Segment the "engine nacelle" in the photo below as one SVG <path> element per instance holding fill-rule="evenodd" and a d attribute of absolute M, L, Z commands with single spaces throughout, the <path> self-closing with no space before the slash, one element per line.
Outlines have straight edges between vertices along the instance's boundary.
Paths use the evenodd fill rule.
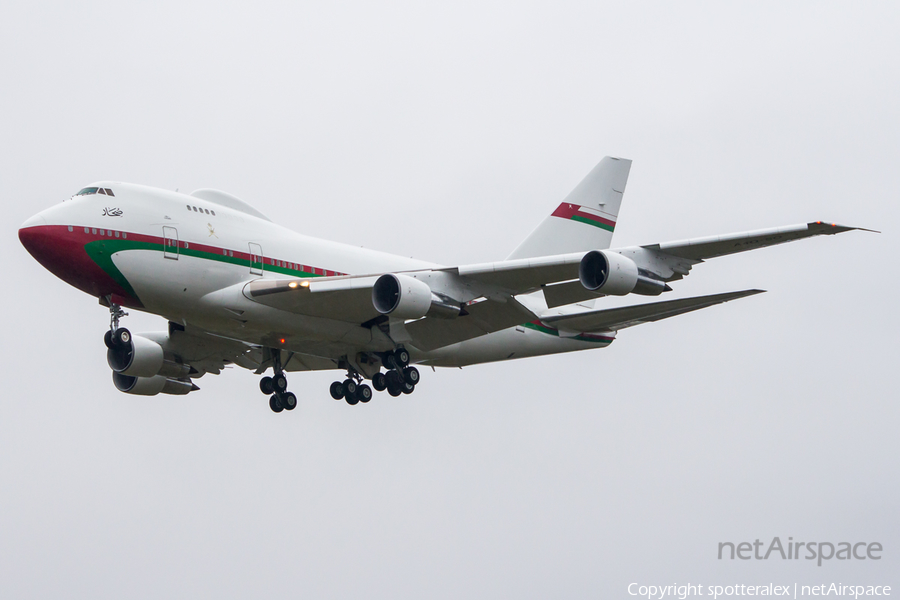
<path fill-rule="evenodd" d="M 113 379 L 115 387 L 122 392 L 135 395 L 152 396 L 159 394 L 184 395 L 199 388 L 189 380 L 182 380 L 170 378 L 160 375 L 149 377 L 138 377 L 126 375 L 118 372 L 113 372 Z"/>
<path fill-rule="evenodd" d="M 107 357 L 110 368 L 116 373 L 128 376 L 143 378 L 151 378 L 157 375 L 173 378 L 185 377 L 190 373 L 190 367 L 180 363 L 167 356 L 160 344 L 154 341 L 138 335 L 131 335 L 129 341 L 125 344 L 118 344 L 108 350 Z"/>
<path fill-rule="evenodd" d="M 588 252 L 582 259 L 579 268 L 579 280 L 586 289 L 608 295 L 625 295 L 631 293 L 643 295 L 658 295 L 671 289 L 663 280 L 654 278 L 648 271 L 641 272 L 634 261 L 617 253 L 601 250 Z"/>
<path fill-rule="evenodd" d="M 461 307 L 450 298 L 434 293 L 427 284 L 412 277 L 400 274 L 384 274 L 377 279 L 372 289 L 372 302 L 376 310 L 381 314 L 404 319 L 417 319 L 426 316 L 446 318 L 453 318 L 460 315 Z"/>
<path fill-rule="evenodd" d="M 638 269 L 636 264 L 630 259 L 619 254 L 602 250 L 596 250 L 587 253 L 582 259 L 579 268 L 579 278 L 583 286 L 588 290 L 609 295 L 625 295 L 631 293 L 638 284 Z"/>

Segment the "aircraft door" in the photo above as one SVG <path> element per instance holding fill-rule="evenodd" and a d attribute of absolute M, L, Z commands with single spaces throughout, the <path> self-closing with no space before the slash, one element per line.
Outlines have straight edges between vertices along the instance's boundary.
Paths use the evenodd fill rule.
<path fill-rule="evenodd" d="M 263 262 L 264 258 L 260 244 L 251 242 L 249 244 L 249 250 L 251 258 L 250 270 L 252 274 L 261 275 L 263 274 Z"/>
<path fill-rule="evenodd" d="M 168 226 L 163 226 L 164 250 L 164 258 L 169 259 L 177 260 L 179 253 L 178 236 L 176 228 Z"/>

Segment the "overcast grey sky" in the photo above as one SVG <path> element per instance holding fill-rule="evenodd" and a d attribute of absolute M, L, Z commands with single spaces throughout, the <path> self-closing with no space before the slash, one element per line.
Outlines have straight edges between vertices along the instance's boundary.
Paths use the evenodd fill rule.
<path fill-rule="evenodd" d="M 898 190 L 900 186 L 900 12 L 894 3 L 557 3 L 493 2 L 415 3 L 38 3 L 6 0 L 0 8 L 0 179 L 5 200 L 0 245 L 10 270 L 3 298 L 5 392 L 0 400 L 0 594 L 5 598 L 625 598 L 628 583 L 838 583 L 897 585 L 900 548 L 896 371 Z M 274 415 L 246 370 L 201 378 L 202 391 L 186 397 L 132 398 L 113 389 L 102 342 L 107 310 L 42 269 L 20 246 L 15 232 L 24 219 L 100 178 L 185 190 L 214 186 L 243 198 L 276 220 L 303 233 L 451 264 L 504 258 L 605 154 L 634 159 L 613 245 L 650 243 L 821 219 L 882 230 L 882 235 L 854 232 L 709 261 L 677 285 L 672 298 L 759 287 L 770 293 L 622 332 L 609 349 L 424 374 L 416 395 L 351 407 L 328 397 L 329 373 L 291 376 L 301 406 L 292 414 Z M 717 561 L 717 543 L 774 537 L 808 541 L 879 541 L 885 546 L 881 562 Z M 163 329 L 160 318 L 132 314 L 126 324 L 134 331 Z"/>

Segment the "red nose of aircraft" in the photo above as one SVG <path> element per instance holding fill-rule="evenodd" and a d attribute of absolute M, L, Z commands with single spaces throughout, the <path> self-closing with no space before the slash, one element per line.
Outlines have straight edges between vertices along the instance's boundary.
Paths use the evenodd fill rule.
<path fill-rule="evenodd" d="M 24 221 L 18 232 L 20 241 L 27 251 L 46 269 L 64 281 L 77 288 L 98 298 L 112 296 L 115 302 L 128 306 L 139 307 L 141 303 L 112 276 L 117 273 L 110 252 L 102 238 L 98 239 L 97 229 L 93 229 L 68 225 L 48 224 L 43 212 Z"/>

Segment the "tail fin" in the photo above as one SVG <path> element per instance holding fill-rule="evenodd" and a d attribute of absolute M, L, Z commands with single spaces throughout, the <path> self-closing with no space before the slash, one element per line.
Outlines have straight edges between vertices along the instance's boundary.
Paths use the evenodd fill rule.
<path fill-rule="evenodd" d="M 517 259 L 609 248 L 632 161 L 627 159 L 605 157 L 600 162 L 544 221 L 509 255 L 508 259 Z"/>

